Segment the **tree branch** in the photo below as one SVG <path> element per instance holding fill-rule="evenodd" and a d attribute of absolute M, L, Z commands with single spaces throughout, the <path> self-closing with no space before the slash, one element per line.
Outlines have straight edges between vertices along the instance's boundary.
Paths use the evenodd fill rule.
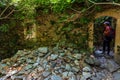
<path fill-rule="evenodd" d="M 5 16 L 5 18 L 9 17 L 15 10 L 13 9 L 9 14 Z"/>
<path fill-rule="evenodd" d="M 2 17 L 2 16 L 6 10 L 7 10 L 9 6 L 8 6 L 3 10 L 5 11 L 2 11 L 1 15 L 0 13 L 0 20 L 4 19 L 8 19 L 10 15 L 14 12 L 22 11 L 24 8 L 24 7 L 20 9 L 16 10 L 14 9 L 10 11 L 12 12 L 9 12 L 6 16 Z"/>
<path fill-rule="evenodd" d="M 69 8 L 76 12 L 80 14 L 84 12 L 85 11 L 81 11 L 75 10 L 77 9 Z M 93 7 L 94 6 L 96 5 L 91 5 L 93 6 L 90 6 L 85 10 L 86 11 Z"/>
<path fill-rule="evenodd" d="M 3 17 L 1 18 L 0 19 L 1 20 L 7 20 L 5 19 L 12 20 L 20 20 L 20 19 L 8 17 Z"/>
<path fill-rule="evenodd" d="M 69 8 L 72 10 L 80 14 L 81 14 L 81 12 L 73 8 Z"/>
<path fill-rule="evenodd" d="M 14 9 L 9 12 L 6 16 L 2 16 L 5 12 L 11 5 L 8 4 L 5 8 L 0 14 L 0 20 L 5 19 L 6 19 L 14 12 L 22 11 L 25 7 L 23 7 L 17 10 Z"/>
<path fill-rule="evenodd" d="M 7 9 L 8 9 L 10 5 L 6 6 L 6 7 L 2 12 L 0 15 L 0 18 L 4 13 Z"/>
<path fill-rule="evenodd" d="M 91 0 L 87 0 L 90 2 L 96 5 L 105 5 L 103 4 L 115 5 L 120 6 L 120 4 L 118 3 L 113 2 L 115 1 L 111 2 L 98 2 L 98 3 Z"/>

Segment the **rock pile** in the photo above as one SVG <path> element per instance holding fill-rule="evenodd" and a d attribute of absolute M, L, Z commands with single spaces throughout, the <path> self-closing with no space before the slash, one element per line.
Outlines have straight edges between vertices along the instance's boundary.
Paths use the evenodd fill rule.
<path fill-rule="evenodd" d="M 101 63 L 99 59 L 97 59 L 93 56 L 91 56 L 88 58 L 85 57 L 86 54 L 85 53 L 81 53 L 79 50 L 75 50 L 71 48 L 63 48 L 59 49 L 55 47 L 56 48 L 41 47 L 37 49 L 32 51 L 28 50 L 19 50 L 16 54 L 16 55 L 11 58 L 6 59 L 1 61 L 0 64 L 0 73 L 1 77 L 0 80 L 92 80 L 102 80 L 100 79 L 107 80 L 113 80 L 113 77 L 111 73 L 107 69 L 103 69 L 99 68 L 101 65 Z M 92 65 L 93 67 L 91 67 L 91 63 Z M 115 74 L 114 76 L 116 76 Z"/>

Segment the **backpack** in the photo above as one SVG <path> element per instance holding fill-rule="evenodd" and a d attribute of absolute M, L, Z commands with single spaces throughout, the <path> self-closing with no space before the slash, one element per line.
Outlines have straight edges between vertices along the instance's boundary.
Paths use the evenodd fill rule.
<path fill-rule="evenodd" d="M 110 28 L 110 32 L 109 36 L 113 39 L 115 38 L 115 28 L 114 30 L 111 26 Z"/>

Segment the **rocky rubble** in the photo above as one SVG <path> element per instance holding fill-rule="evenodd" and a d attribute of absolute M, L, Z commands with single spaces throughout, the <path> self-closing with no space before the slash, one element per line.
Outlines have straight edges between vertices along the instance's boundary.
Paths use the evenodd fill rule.
<path fill-rule="evenodd" d="M 28 50 L 20 50 L 11 58 L 5 59 L 0 62 L 0 73 L 1 77 L 0 80 L 115 80 L 120 80 L 120 77 L 117 77 L 120 75 L 120 71 L 116 69 L 119 69 L 119 66 L 112 60 L 108 60 L 103 57 L 104 58 L 96 58 L 92 55 L 88 57 L 86 57 L 86 53 L 81 52 L 78 50 L 70 48 L 55 48 L 41 47 L 37 49 L 32 51 Z M 115 73 L 111 73 L 114 71 L 116 71 Z M 115 67 L 112 65 L 116 65 Z M 106 62 L 107 60 L 107 64 Z"/>

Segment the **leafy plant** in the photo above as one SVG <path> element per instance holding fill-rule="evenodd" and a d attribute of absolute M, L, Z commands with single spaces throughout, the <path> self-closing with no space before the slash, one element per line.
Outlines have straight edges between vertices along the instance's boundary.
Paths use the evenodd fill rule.
<path fill-rule="evenodd" d="M 0 31 L 3 32 L 5 32 L 9 31 L 9 25 L 7 24 L 2 24 L 0 27 Z"/>
<path fill-rule="evenodd" d="M 68 22 L 70 23 L 67 23 L 63 26 L 62 31 L 66 31 L 67 32 L 71 31 L 74 27 L 73 23 L 72 22 Z"/>
<path fill-rule="evenodd" d="M 90 20 L 88 19 L 90 18 L 82 17 L 81 17 L 79 21 L 80 21 L 81 24 L 88 24 Z"/>

